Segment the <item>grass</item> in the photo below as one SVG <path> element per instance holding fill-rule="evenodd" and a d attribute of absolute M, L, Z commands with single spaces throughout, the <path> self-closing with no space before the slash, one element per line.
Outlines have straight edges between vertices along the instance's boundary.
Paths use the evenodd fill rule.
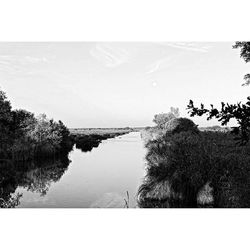
<path fill-rule="evenodd" d="M 92 134 L 99 135 L 103 135 L 117 133 L 127 133 L 133 131 L 133 129 L 129 128 L 75 128 L 73 129 L 69 129 L 71 134 L 74 135 L 94 135 Z"/>
<path fill-rule="evenodd" d="M 126 195 L 128 197 L 124 198 L 124 202 L 125 202 L 124 208 L 129 208 L 129 193 L 127 190 Z"/>
<path fill-rule="evenodd" d="M 138 194 L 138 207 L 239 207 L 250 207 L 250 145 L 236 146 L 234 138 L 229 132 L 217 132 L 207 131 L 195 133 L 189 131 L 177 133 L 167 133 L 163 134 L 159 131 L 160 136 L 152 140 L 147 140 L 146 146 L 148 150 L 146 157 L 147 165 L 147 173 L 144 182 L 139 189 Z"/>

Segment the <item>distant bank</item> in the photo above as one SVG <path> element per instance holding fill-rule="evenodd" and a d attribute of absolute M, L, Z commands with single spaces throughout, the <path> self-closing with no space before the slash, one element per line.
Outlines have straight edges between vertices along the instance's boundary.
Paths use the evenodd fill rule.
<path fill-rule="evenodd" d="M 90 151 L 94 148 L 99 146 L 99 145 L 102 141 L 107 139 L 112 138 L 126 134 L 132 132 L 136 132 L 141 130 L 145 128 L 134 128 L 126 127 L 124 128 L 78 128 L 70 129 L 70 133 L 76 145 L 76 148 L 80 149 L 84 152 L 86 152 Z"/>

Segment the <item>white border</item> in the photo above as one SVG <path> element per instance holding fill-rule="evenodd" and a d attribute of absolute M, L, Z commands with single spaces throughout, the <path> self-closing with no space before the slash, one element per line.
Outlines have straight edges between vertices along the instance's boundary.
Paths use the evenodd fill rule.
<path fill-rule="evenodd" d="M 245 0 L 211 0 L 207 1 L 195 0 L 125 0 L 33 0 L 0 0 L 0 40 L 5 41 L 191 41 L 224 41 L 245 40 L 250 38 L 248 30 L 249 18 L 249 1 Z"/>
<path fill-rule="evenodd" d="M 78 0 L 44 0 L 40 1 L 32 0 L 6 0 L 0 2 L 0 41 L 7 41 L 223 41 L 250 40 L 249 23 L 249 1 L 213 0 L 206 1 L 198 0 L 177 0 L 173 1 L 161 0 L 150 1 L 146 0 L 94 0 L 88 1 Z M 0 210 L 0 225 L 1 249 L 110 249 L 183 249 L 246 249 L 248 241 L 249 210 L 236 209 L 204 210 L 163 210 L 71 209 L 19 209 L 17 210 Z"/>
<path fill-rule="evenodd" d="M 107 249 L 111 250 L 144 249 L 190 249 L 195 250 L 228 249 L 246 249 L 245 247 L 249 245 L 249 235 L 248 224 L 250 223 L 248 210 L 238 209 L 233 210 L 199 209 L 158 209 L 130 209 L 126 210 L 118 209 L 21 209 L 17 210 L 4 210 L 0 212 L 1 220 L 1 249 L 34 249 L 38 250 L 51 249 Z"/>

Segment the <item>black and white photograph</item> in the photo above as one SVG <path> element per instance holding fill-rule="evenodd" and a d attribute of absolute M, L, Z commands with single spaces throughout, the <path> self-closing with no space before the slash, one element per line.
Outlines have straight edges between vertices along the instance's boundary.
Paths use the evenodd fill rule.
<path fill-rule="evenodd" d="M 1 138 L 0 159 L 1 176 L 0 183 L 0 208 L 250 208 L 250 146 L 249 142 L 250 130 L 250 98 L 246 93 L 250 80 L 250 72 L 248 63 L 250 59 L 250 42 L 237 41 L 233 42 L 35 42 L 0 43 L 0 57 L 1 107 L 0 134 Z"/>
<path fill-rule="evenodd" d="M 66 250 L 70 249 L 103 250 L 182 250 L 245 249 L 249 246 L 250 200 L 250 65 L 249 0 L 211 0 L 207 1 L 193 0 L 125 0 L 12 0 L 6 1 L 0 0 L 0 237 L 0 248 L 14 250 Z"/>

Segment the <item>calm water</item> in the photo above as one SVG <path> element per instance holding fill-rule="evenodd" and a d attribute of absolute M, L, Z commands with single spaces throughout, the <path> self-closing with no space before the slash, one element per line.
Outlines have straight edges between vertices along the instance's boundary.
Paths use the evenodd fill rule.
<path fill-rule="evenodd" d="M 81 207 L 85 208 L 92 207 L 124 207 L 125 203 L 124 198 L 127 198 L 126 192 L 129 191 L 129 207 L 136 207 L 135 195 L 144 175 L 144 165 L 145 149 L 139 132 L 135 132 L 104 141 L 100 144 L 98 148 L 94 148 L 91 152 L 84 153 L 79 150 L 74 148 L 69 157 L 72 162 L 65 168 L 59 168 L 54 165 L 38 169 L 33 169 L 26 173 L 25 178 L 25 185 L 19 185 L 15 192 L 22 194 L 19 207 Z"/>

